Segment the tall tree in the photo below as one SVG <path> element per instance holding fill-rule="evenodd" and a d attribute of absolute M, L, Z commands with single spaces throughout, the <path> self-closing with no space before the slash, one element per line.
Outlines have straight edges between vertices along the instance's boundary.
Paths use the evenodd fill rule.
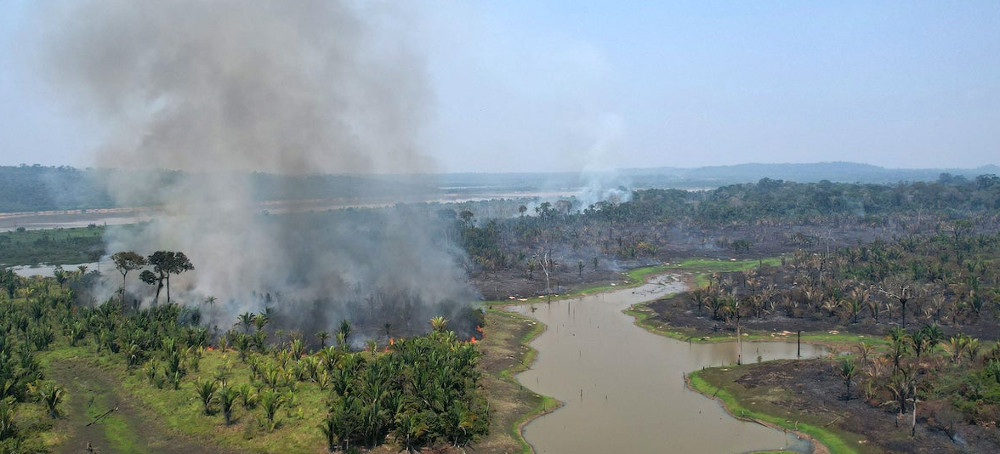
<path fill-rule="evenodd" d="M 194 270 L 194 267 L 184 253 L 180 252 L 166 251 L 157 251 L 148 257 L 148 263 L 153 266 L 153 271 L 156 275 L 157 289 L 157 301 L 160 291 L 166 281 L 167 295 L 167 302 L 170 303 L 170 275 L 175 274 L 179 274 L 185 271 Z"/>
<path fill-rule="evenodd" d="M 121 299 L 124 304 L 125 298 L 125 293 L 126 279 L 128 272 L 144 267 L 147 263 L 146 258 L 132 251 L 121 251 L 112 255 L 111 258 L 114 263 L 116 268 L 123 275 L 123 282 L 121 290 Z"/>

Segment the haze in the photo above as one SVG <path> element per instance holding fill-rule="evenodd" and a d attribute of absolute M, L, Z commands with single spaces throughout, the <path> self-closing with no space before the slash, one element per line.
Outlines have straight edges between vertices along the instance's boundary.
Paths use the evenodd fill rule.
<path fill-rule="evenodd" d="M 411 139 L 419 154 L 434 161 L 420 171 L 545 171 L 668 166 L 687 167 L 755 162 L 855 161 L 890 167 L 972 167 L 997 163 L 1000 144 L 1000 3 L 993 1 L 945 2 L 732 3 L 703 1 L 690 6 L 609 2 L 406 2 L 397 20 L 381 24 L 382 32 L 406 42 L 413 78 L 424 86 Z M 61 23 L 50 15 L 50 2 L 16 0 L 0 3 L 0 165 L 30 164 L 96 166 L 96 153 L 119 126 L 73 102 L 74 94 L 49 84 L 51 67 L 41 64 L 45 36 Z M 391 5 L 374 1 L 369 8 Z"/>

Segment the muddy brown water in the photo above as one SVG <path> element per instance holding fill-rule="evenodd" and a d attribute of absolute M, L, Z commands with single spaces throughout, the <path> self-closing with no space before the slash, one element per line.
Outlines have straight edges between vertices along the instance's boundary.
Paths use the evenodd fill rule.
<path fill-rule="evenodd" d="M 740 453 L 749 451 L 786 449 L 807 452 L 812 446 L 792 434 L 733 418 L 715 401 L 686 389 L 683 374 L 708 366 L 736 364 L 739 346 L 735 343 L 692 344 L 652 334 L 634 325 L 634 319 L 621 312 L 632 305 L 684 290 L 684 285 L 670 276 L 662 276 L 643 286 L 572 299 L 513 306 L 508 310 L 532 317 L 547 325 L 548 329 L 531 344 L 539 352 L 536 363 L 516 377 L 526 387 L 564 402 L 565 407 L 533 421 L 524 428 L 524 436 L 538 453 L 711 453 Z M 796 357 L 796 344 L 784 342 L 744 342 L 742 348 L 744 362 Z M 802 357 L 815 357 L 827 353 L 823 347 L 802 344 Z"/>

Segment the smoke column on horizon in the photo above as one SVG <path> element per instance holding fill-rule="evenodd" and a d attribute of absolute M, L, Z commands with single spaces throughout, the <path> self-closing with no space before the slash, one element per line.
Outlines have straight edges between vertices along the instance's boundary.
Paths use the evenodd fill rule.
<path fill-rule="evenodd" d="M 327 329 L 342 318 L 356 317 L 358 302 L 390 298 L 408 300 L 406 314 L 423 318 L 441 307 L 463 303 L 475 297 L 448 246 L 435 240 L 435 227 L 429 216 L 398 209 L 354 216 L 261 215 L 252 198 L 251 170 L 280 174 L 429 172 L 433 163 L 419 151 L 420 134 L 430 95 L 420 52 L 414 48 L 414 22 L 400 4 L 390 2 L 227 0 L 212 1 L 174 0 L 151 2 L 105 0 L 64 2 L 50 6 L 44 68 L 48 78 L 73 105 L 93 116 L 109 130 L 105 145 L 95 152 L 97 166 L 137 170 L 115 173 L 108 187 L 118 203 L 127 206 L 138 200 L 156 200 L 168 215 L 139 229 L 112 229 L 108 236 L 109 251 L 132 250 L 146 255 L 156 249 L 185 252 L 197 269 L 172 280 L 172 289 L 190 301 L 212 295 L 218 302 L 204 310 L 223 329 L 242 311 L 260 311 L 271 303 L 288 326 L 303 329 Z M 151 179 L 152 169 L 182 169 L 180 177 L 165 183 Z"/>
<path fill-rule="evenodd" d="M 583 156 L 584 166 L 581 172 L 581 179 L 584 183 L 577 197 L 580 209 L 586 208 L 596 203 L 604 201 L 618 203 L 627 202 L 631 196 L 629 180 L 619 173 L 611 159 L 613 149 L 617 146 L 625 129 L 625 120 L 617 113 L 606 112 L 599 115 L 589 123 L 588 133 L 592 142 Z"/>

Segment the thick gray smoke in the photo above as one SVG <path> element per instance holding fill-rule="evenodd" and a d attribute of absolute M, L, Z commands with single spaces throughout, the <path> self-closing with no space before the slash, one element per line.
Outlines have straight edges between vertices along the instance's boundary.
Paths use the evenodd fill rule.
<path fill-rule="evenodd" d="M 117 229 L 109 237 L 109 252 L 132 250 L 144 254 L 163 249 L 185 252 L 197 269 L 172 280 L 172 291 L 189 304 L 211 296 L 217 301 L 203 310 L 223 329 L 242 311 L 260 311 L 270 306 L 287 325 L 301 329 L 329 329 L 343 318 L 356 318 L 363 307 L 375 324 L 374 307 L 391 308 L 405 300 L 408 309 L 392 317 L 429 317 L 442 307 L 467 302 L 473 296 L 446 245 L 433 242 L 436 229 L 426 215 L 396 210 L 350 214 L 264 216 L 252 197 L 250 170 L 281 174 L 427 172 L 432 163 L 418 151 L 419 136 L 429 96 L 420 54 L 414 47 L 413 23 L 396 2 L 225 0 L 212 1 L 172 0 L 155 1 L 102 0 L 58 3 L 51 13 L 58 16 L 48 36 L 47 72 L 57 88 L 109 129 L 106 145 L 96 152 L 98 166 L 138 169 L 107 183 L 120 205 L 155 199 L 168 215 L 138 229 Z M 175 169 L 184 171 L 178 179 L 155 181 L 144 169 Z"/>

